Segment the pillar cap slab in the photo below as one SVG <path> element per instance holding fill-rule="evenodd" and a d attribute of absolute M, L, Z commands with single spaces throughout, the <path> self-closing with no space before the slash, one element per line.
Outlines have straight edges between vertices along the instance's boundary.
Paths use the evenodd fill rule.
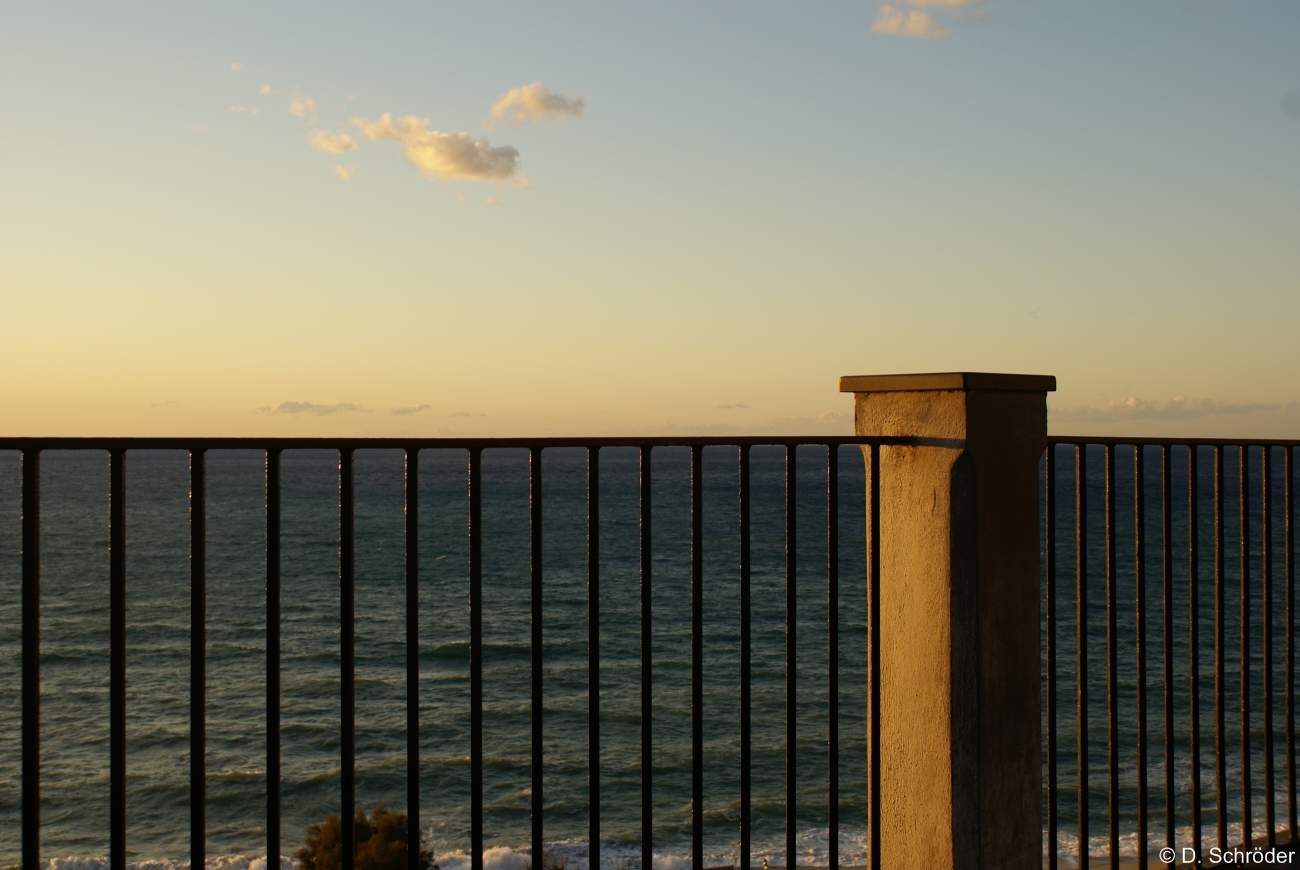
<path fill-rule="evenodd" d="M 856 393 L 984 390 L 1030 392 L 1056 391 L 1056 380 L 1055 376 L 973 372 L 845 376 L 840 378 L 838 391 Z"/>

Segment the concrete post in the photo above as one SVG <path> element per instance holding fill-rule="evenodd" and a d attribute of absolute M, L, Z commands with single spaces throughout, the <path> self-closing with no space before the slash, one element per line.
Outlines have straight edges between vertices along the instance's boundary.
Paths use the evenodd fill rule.
<path fill-rule="evenodd" d="M 1041 866 L 1041 806 L 1038 465 L 1046 446 L 1046 392 L 1056 389 L 1054 377 L 977 373 L 842 377 L 839 390 L 855 393 L 855 431 L 862 436 L 906 436 L 921 439 L 920 445 L 880 447 L 880 491 L 880 690 L 881 846 L 882 868 L 995 868 L 1001 870 L 1038 870 Z"/>

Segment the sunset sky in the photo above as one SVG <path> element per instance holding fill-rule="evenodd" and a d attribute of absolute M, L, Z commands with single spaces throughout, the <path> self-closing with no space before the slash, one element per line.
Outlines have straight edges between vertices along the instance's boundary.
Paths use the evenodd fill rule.
<path fill-rule="evenodd" d="M 0 168 L 0 435 L 477 435 L 851 433 L 852 398 L 836 391 L 840 375 L 965 370 L 1056 374 L 1060 390 L 1049 398 L 1054 433 L 1300 436 L 1300 3 L 1184 0 L 917 0 L 797 3 L 142 3 L 6 2 L 0 5 L 0 96 L 6 111 Z"/>

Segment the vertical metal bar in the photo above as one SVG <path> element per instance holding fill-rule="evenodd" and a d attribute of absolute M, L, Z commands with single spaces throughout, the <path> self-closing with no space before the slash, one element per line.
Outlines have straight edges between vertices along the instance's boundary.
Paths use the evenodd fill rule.
<path fill-rule="evenodd" d="M 420 703 L 419 678 L 419 448 L 410 447 L 405 450 L 404 500 L 405 636 L 406 694 L 406 780 L 408 827 L 407 870 L 420 870 Z"/>
<path fill-rule="evenodd" d="M 355 785 L 355 566 L 354 531 L 354 451 L 345 447 L 339 451 L 339 487 L 340 507 L 339 530 L 340 626 L 341 810 L 342 829 L 341 848 L 342 870 L 354 870 L 356 852 L 355 831 L 353 820 L 356 812 Z"/>
<path fill-rule="evenodd" d="M 530 618 L 531 640 L 530 662 L 531 678 L 531 867 L 542 870 L 544 862 L 543 837 L 544 826 L 543 723 L 544 718 L 543 667 L 543 599 L 542 448 L 535 446 L 529 448 L 530 544 Z"/>
<path fill-rule="evenodd" d="M 124 868 L 126 864 L 126 733 L 125 722 L 126 692 L 126 492 L 126 452 L 121 449 L 110 450 L 109 537 L 110 576 L 110 863 L 115 868 Z"/>
<path fill-rule="evenodd" d="M 1295 682 L 1294 659 L 1294 498 L 1293 467 L 1294 447 L 1286 447 L 1283 453 L 1284 487 L 1285 600 L 1286 714 L 1286 728 L 1289 838 L 1291 843 L 1300 838 L 1300 826 L 1297 819 L 1297 788 L 1294 711 L 1294 688 Z"/>
<path fill-rule="evenodd" d="M 1055 503 L 1056 445 L 1048 444 L 1045 454 L 1044 479 L 1044 511 L 1045 519 L 1044 534 L 1045 568 L 1044 591 L 1046 625 L 1045 630 L 1045 656 L 1047 723 L 1047 853 L 1048 870 L 1058 870 L 1059 861 L 1058 846 L 1059 809 L 1057 755 L 1056 609 L 1056 512 Z"/>
<path fill-rule="evenodd" d="M 482 523 L 481 448 L 470 448 L 468 453 L 469 618 L 470 626 L 469 660 L 470 670 L 471 813 L 471 870 L 483 870 L 484 822 L 483 789 L 484 785 L 483 767 L 484 755 L 483 732 L 483 640 L 482 597 Z"/>
<path fill-rule="evenodd" d="M 1226 850 L 1228 833 L 1227 803 L 1225 704 L 1225 673 L 1224 668 L 1225 648 L 1224 625 L 1225 610 L 1224 591 L 1224 484 L 1223 445 L 1214 445 L 1215 591 L 1215 655 L 1216 775 L 1218 826 L 1218 843 L 1220 848 Z"/>
<path fill-rule="evenodd" d="M 652 662 L 652 549 L 652 446 L 639 447 L 639 584 L 641 723 L 641 870 L 652 870 L 653 860 L 653 711 Z"/>
<path fill-rule="evenodd" d="M 600 594 L 599 548 L 600 521 L 599 514 L 599 447 L 590 447 L 588 451 L 588 693 L 589 846 L 588 857 L 590 870 L 600 870 L 601 779 L 600 756 L 601 739 L 600 728 Z"/>
<path fill-rule="evenodd" d="M 280 870 L 281 827 L 280 800 L 281 794 L 280 771 L 280 597 L 281 502 L 280 449 L 268 449 L 265 454 L 266 524 L 266 679 L 267 757 L 266 766 L 267 798 L 266 814 L 267 822 L 267 870 Z"/>
<path fill-rule="evenodd" d="M 1167 443 L 1160 446 L 1161 456 L 1161 510 L 1163 653 L 1165 789 L 1165 846 L 1172 851 L 1175 847 L 1174 724 L 1173 706 L 1174 702 L 1173 682 L 1174 678 L 1172 547 L 1171 448 Z"/>
<path fill-rule="evenodd" d="M 828 826 L 828 870 L 839 870 L 839 741 L 838 726 L 839 674 L 838 613 L 839 591 L 838 560 L 838 445 L 830 444 L 827 448 L 827 596 L 828 618 L 827 664 L 828 780 L 827 786 Z"/>
<path fill-rule="evenodd" d="M 1078 788 L 1078 823 L 1079 867 L 1089 867 L 1089 779 L 1088 734 L 1087 649 L 1088 602 L 1087 535 L 1086 515 L 1087 511 L 1086 444 L 1075 444 L 1076 626 L 1076 712 Z"/>
<path fill-rule="evenodd" d="M 692 870 L 703 870 L 703 789 L 704 785 L 703 748 L 703 598 L 702 445 L 691 445 L 690 466 L 691 569 L 691 697 L 692 763 L 691 821 L 692 829 Z"/>
<path fill-rule="evenodd" d="M 1266 445 L 1261 447 L 1262 605 L 1263 685 L 1264 742 L 1264 768 L 1266 801 L 1265 815 L 1267 842 L 1270 847 L 1277 846 L 1276 826 L 1273 727 L 1273 644 L 1272 621 L 1273 617 L 1272 558 L 1271 463 L 1271 448 Z"/>
<path fill-rule="evenodd" d="M 751 634 L 751 580 L 750 445 L 741 445 L 738 450 L 738 487 L 740 539 L 739 544 L 740 696 L 740 816 L 739 833 L 740 843 L 739 870 L 750 870 L 751 838 L 752 746 L 751 723 L 751 687 L 752 665 Z"/>
<path fill-rule="evenodd" d="M 1138 854 L 1139 867 L 1144 870 L 1148 867 L 1148 783 L 1147 760 L 1148 753 L 1147 732 L 1146 662 L 1147 648 L 1146 630 L 1145 513 L 1145 448 L 1141 445 L 1134 445 L 1134 534 L 1135 556 L 1135 590 L 1137 722 L 1137 746 Z"/>
<path fill-rule="evenodd" d="M 1253 843 L 1253 826 L 1251 800 L 1252 787 L 1250 733 L 1250 569 L 1249 448 L 1243 444 L 1238 446 L 1239 503 L 1240 517 L 1240 649 L 1239 658 L 1242 807 L 1242 826 L 1243 848 L 1250 849 Z"/>
<path fill-rule="evenodd" d="M 1120 857 L 1119 848 L 1119 808 L 1118 664 L 1117 589 L 1115 516 L 1116 509 L 1114 445 L 1107 443 L 1104 447 L 1106 584 L 1107 654 L 1108 798 L 1109 863 L 1112 870 L 1118 870 Z"/>
<path fill-rule="evenodd" d="M 796 467 L 797 444 L 786 444 L 785 449 L 785 548 L 786 552 L 785 615 L 786 620 L 785 633 L 785 824 L 786 870 L 795 870 L 797 858 L 797 657 L 797 620 Z"/>
<path fill-rule="evenodd" d="M 40 863 L 40 449 L 27 449 L 21 453 L 22 616 L 22 870 L 38 870 Z"/>
<path fill-rule="evenodd" d="M 1188 568 L 1189 572 L 1188 595 L 1189 627 L 1189 707 L 1191 719 L 1189 729 L 1189 752 L 1193 845 L 1199 851 L 1202 847 L 1202 806 L 1200 750 L 1200 706 L 1199 693 L 1200 673 L 1199 640 L 1200 609 L 1199 600 L 1199 459 L 1197 445 L 1188 445 Z"/>
<path fill-rule="evenodd" d="M 190 451 L 190 626 L 191 630 L 190 683 L 190 808 L 191 868 L 203 870 L 206 859 L 206 573 L 206 452 L 201 449 Z"/>
<path fill-rule="evenodd" d="M 868 632 L 868 828 L 869 870 L 882 870 L 881 843 L 881 769 L 880 748 L 881 702 L 880 633 L 880 558 L 881 546 L 880 537 L 881 453 L 879 444 L 871 444 L 869 451 L 868 533 L 867 552 L 868 574 L 867 580 Z"/>

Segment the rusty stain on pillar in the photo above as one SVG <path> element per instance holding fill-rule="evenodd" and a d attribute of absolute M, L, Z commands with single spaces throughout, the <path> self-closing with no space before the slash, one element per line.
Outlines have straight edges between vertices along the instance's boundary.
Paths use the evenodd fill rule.
<path fill-rule="evenodd" d="M 842 377 L 839 390 L 854 393 L 857 435 L 915 437 L 918 445 L 880 447 L 881 867 L 886 868 L 992 868 L 1026 870 L 1041 867 L 1041 794 L 1038 464 L 1046 446 L 1046 393 L 1055 389 L 1055 377 L 981 373 Z"/>

